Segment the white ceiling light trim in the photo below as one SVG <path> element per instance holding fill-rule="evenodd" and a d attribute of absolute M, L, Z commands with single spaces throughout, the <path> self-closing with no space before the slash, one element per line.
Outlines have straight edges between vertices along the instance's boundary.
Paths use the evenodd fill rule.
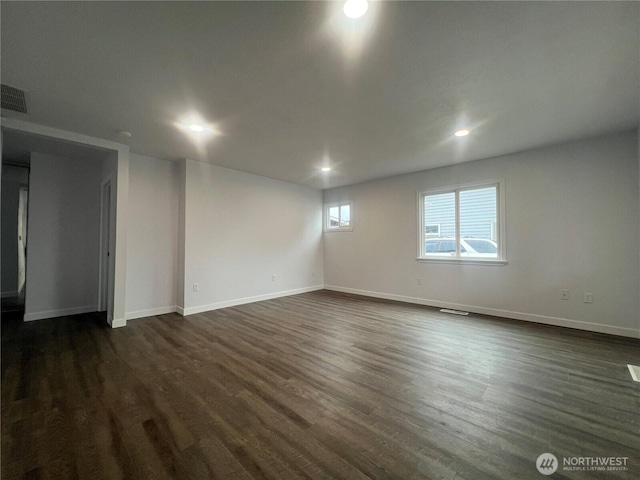
<path fill-rule="evenodd" d="M 192 112 L 189 114 L 184 115 L 175 122 L 174 126 L 193 139 L 200 142 L 209 137 L 221 135 L 221 133 L 215 125 L 205 121 L 200 113 Z"/>
<path fill-rule="evenodd" d="M 457 137 L 464 137 L 469 135 L 470 131 L 471 130 L 465 129 L 459 129 L 453 134 Z"/>
<path fill-rule="evenodd" d="M 199 135 L 206 135 L 211 134 L 216 135 L 220 133 L 214 127 L 198 123 L 189 123 L 187 124 L 181 124 L 180 126 L 185 129 L 189 130 L 189 131 Z"/>
<path fill-rule="evenodd" d="M 346 16 L 354 19 L 362 17 L 366 13 L 368 9 L 368 4 L 367 0 L 347 0 L 343 7 L 343 11 Z"/>

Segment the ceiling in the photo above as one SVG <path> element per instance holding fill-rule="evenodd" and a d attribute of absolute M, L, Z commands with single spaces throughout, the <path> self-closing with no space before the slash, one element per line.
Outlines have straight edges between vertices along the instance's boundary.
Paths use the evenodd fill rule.
<path fill-rule="evenodd" d="M 29 116 L 2 112 L 28 121 L 130 145 L 132 152 L 162 159 L 189 158 L 322 189 L 485 158 L 603 133 L 637 128 L 639 121 L 640 2 L 370 2 L 369 12 L 361 20 L 349 20 L 341 12 L 342 3 L 328 2 L 2 2 L 1 82 L 27 91 Z M 221 134 L 198 144 L 175 125 L 190 113 L 214 124 Z M 471 128 L 470 136 L 460 139 L 451 135 L 459 127 Z M 117 135 L 118 129 L 133 133 L 129 140 Z M 328 173 L 318 171 L 326 163 L 334 169 Z"/>

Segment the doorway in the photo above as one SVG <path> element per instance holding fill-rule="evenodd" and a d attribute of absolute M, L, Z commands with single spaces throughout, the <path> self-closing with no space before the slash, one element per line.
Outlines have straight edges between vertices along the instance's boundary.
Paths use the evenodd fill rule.
<path fill-rule="evenodd" d="M 12 317 L 22 317 L 24 313 L 26 289 L 27 229 L 29 182 L 29 164 L 28 159 L 19 163 L 3 162 L 2 167 L 2 182 L 1 217 L 2 245 L 1 249 L 2 275 L 1 282 L 2 286 L 1 303 L 3 318 L 10 313 Z"/>
<path fill-rule="evenodd" d="M 116 273 L 116 260 L 123 257 L 126 250 L 126 237 L 116 235 L 116 228 L 123 223 L 118 217 L 117 200 L 128 190 L 128 147 L 67 132 L 56 131 L 29 124 L 15 123 L 10 119 L 3 119 L 2 163 L 24 156 L 28 159 L 30 172 L 28 198 L 23 191 L 23 204 L 29 215 L 28 243 L 22 235 L 28 247 L 24 250 L 25 270 L 23 292 L 24 301 L 23 321 L 32 321 L 106 310 L 104 317 L 109 325 L 115 327 L 124 326 L 125 265 L 121 261 L 120 268 Z M 14 292 L 18 292 L 18 262 L 16 253 L 16 271 Z M 57 222 L 48 221 L 55 216 Z M 2 283 L 2 293 L 7 283 Z"/>

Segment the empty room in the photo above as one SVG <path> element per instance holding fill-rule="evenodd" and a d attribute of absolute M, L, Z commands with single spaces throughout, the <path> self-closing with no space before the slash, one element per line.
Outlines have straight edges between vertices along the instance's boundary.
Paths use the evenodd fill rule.
<path fill-rule="evenodd" d="M 1 14 L 2 150 L 1 479 L 448 479 L 640 479 L 640 2 L 276 1 L 132 2 L 2 1 Z"/>

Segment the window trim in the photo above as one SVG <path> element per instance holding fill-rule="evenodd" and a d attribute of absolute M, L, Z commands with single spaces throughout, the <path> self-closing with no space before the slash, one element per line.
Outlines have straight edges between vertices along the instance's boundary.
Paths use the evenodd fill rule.
<path fill-rule="evenodd" d="M 416 193 L 418 222 L 417 249 L 416 261 L 428 263 L 453 264 L 502 266 L 507 264 L 506 251 L 507 253 L 506 242 L 505 203 L 505 184 L 504 179 L 494 179 L 420 191 Z M 458 237 L 460 229 L 459 207 L 459 191 L 483 188 L 496 187 L 497 200 L 496 205 L 497 232 L 498 258 L 479 258 L 460 257 L 459 246 L 459 238 L 456 238 L 456 257 L 445 257 L 427 256 L 423 254 L 425 238 L 424 196 L 449 193 L 456 193 L 455 211 L 456 231 Z"/>
<path fill-rule="evenodd" d="M 352 201 L 348 201 L 343 201 L 327 203 L 323 204 L 323 232 L 336 232 L 353 231 L 353 208 Z M 329 213 L 330 208 L 338 207 L 340 212 L 340 207 L 349 205 L 350 220 L 348 221 L 350 222 L 349 226 L 343 226 L 331 227 L 329 224 L 330 220 Z"/>

